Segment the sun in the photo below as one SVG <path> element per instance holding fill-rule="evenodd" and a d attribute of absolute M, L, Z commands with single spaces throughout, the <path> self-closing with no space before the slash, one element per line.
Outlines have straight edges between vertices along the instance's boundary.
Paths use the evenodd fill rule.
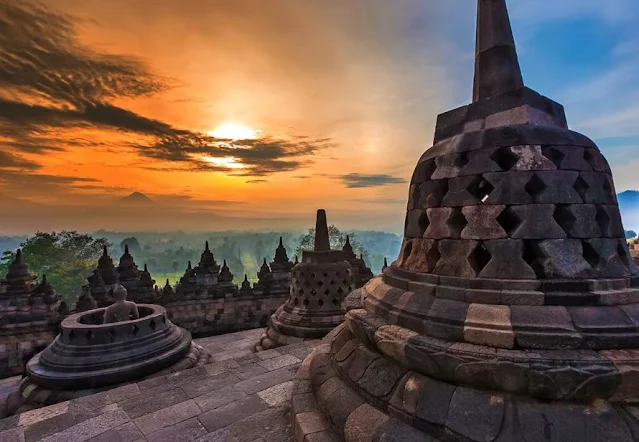
<path fill-rule="evenodd" d="M 219 139 L 232 140 L 239 140 L 256 139 L 260 131 L 248 127 L 240 124 L 232 123 L 225 123 L 216 128 L 216 129 L 207 133 L 211 136 Z"/>

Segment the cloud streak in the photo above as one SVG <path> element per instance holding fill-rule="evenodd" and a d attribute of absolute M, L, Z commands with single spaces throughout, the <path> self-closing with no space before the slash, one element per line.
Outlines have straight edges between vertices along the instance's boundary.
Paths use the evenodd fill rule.
<path fill-rule="evenodd" d="M 407 181 L 403 178 L 382 174 L 374 174 L 370 175 L 364 174 L 352 173 L 338 177 L 343 181 L 347 188 L 365 188 L 385 186 L 388 185 L 405 183 Z"/>
<path fill-rule="evenodd" d="M 0 130 L 8 138 L 0 143 L 13 152 L 0 157 L 0 167 L 21 167 L 26 170 L 37 170 L 37 165 L 21 158 L 21 154 L 64 150 L 68 144 L 54 135 L 58 129 L 89 128 L 105 131 L 104 144 L 108 145 L 108 133 L 114 131 L 132 136 L 131 144 L 140 156 L 159 161 L 161 170 L 200 171 L 224 171 L 235 175 L 262 176 L 304 167 L 312 162 L 311 156 L 332 145 L 330 140 L 292 137 L 282 138 L 267 136 L 254 140 L 237 141 L 232 144 L 199 132 L 180 128 L 156 119 L 149 118 L 116 105 L 114 101 L 143 97 L 168 91 L 172 82 L 154 73 L 140 60 L 128 55 L 99 53 L 80 44 L 76 32 L 76 18 L 52 12 L 40 3 L 0 1 L 0 102 Z M 230 169 L 222 163 L 209 160 L 234 158 L 243 168 Z"/>

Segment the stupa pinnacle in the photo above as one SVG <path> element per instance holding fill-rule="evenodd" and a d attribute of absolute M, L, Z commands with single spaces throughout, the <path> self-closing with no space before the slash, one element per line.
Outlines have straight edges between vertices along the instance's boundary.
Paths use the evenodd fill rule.
<path fill-rule="evenodd" d="M 307 360 L 308 375 L 301 369 L 296 390 L 310 388 L 317 403 L 298 410 L 299 398 L 292 397 L 297 429 L 310 419 L 306 409 L 320 408 L 314 417 L 348 441 L 399 440 L 490 441 L 633 441 L 638 437 L 639 421 L 628 405 L 639 400 L 639 277 L 626 245 L 610 167 L 595 144 L 589 138 L 567 129 L 563 106 L 524 86 L 504 0 L 478 0 L 475 78 L 473 103 L 438 116 L 434 146 L 421 155 L 411 181 L 403 245 L 398 259 L 361 289 L 362 308 L 347 311 L 345 320 Z M 308 434 L 301 430 L 295 440 L 302 441 Z"/>

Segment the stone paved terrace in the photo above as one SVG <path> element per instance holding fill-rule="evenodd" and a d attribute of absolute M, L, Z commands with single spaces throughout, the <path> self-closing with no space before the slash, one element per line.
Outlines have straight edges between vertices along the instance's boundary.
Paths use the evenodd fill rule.
<path fill-rule="evenodd" d="M 0 442 L 60 441 L 65 442 L 136 442 L 140 441 L 205 442 L 292 442 L 290 406 L 294 377 L 302 361 L 318 342 L 306 342 L 257 353 L 250 350 L 260 338 L 263 328 L 195 340 L 213 354 L 215 362 L 208 365 L 119 387 L 114 389 L 13 416 L 0 420 Z"/>

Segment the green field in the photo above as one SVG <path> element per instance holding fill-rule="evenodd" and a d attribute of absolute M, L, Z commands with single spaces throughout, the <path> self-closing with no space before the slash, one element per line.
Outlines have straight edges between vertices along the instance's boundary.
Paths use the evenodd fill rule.
<path fill-rule="evenodd" d="M 248 280 L 252 283 L 257 282 L 257 273 L 261 267 L 261 263 L 257 263 L 252 255 L 248 252 L 243 252 L 241 257 L 241 261 L 245 272 L 248 276 Z"/>
<path fill-rule="evenodd" d="M 153 279 L 155 279 L 156 283 L 159 287 L 164 287 L 167 278 L 173 287 L 179 280 L 184 274 L 179 272 L 176 273 L 164 273 L 152 274 Z"/>

